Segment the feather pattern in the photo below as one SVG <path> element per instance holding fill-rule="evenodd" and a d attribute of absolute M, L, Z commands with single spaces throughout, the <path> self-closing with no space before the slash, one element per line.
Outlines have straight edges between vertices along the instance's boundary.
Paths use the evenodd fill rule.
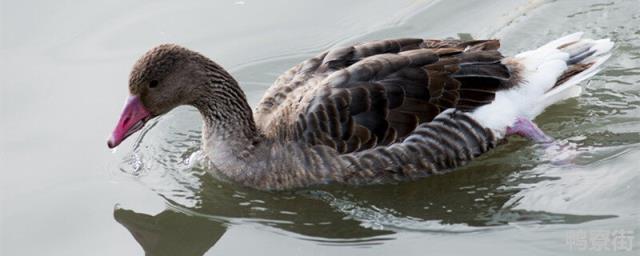
<path fill-rule="evenodd" d="M 400 142 L 420 125 L 431 121 L 444 110 L 451 108 L 467 111 L 491 102 L 496 91 L 516 85 L 517 74 L 501 61 L 503 57 L 497 50 L 499 42 L 495 40 L 483 40 L 464 42 L 457 40 L 398 39 L 372 42 L 331 50 L 298 65 L 281 76 L 265 95 L 256 110 L 255 117 L 258 126 L 268 137 L 288 141 L 303 141 L 312 145 L 324 145 L 334 149 L 339 153 L 355 152 Z"/>
<path fill-rule="evenodd" d="M 354 185 L 375 184 L 413 180 L 437 174 L 442 174 L 464 164 L 485 152 L 495 147 L 497 139 L 491 131 L 483 127 L 468 114 L 457 111 L 450 110 L 442 113 L 429 122 L 422 123 L 401 142 L 388 146 L 378 146 L 351 153 L 341 154 L 330 146 L 322 144 L 312 146 L 300 141 L 289 142 L 276 140 L 253 147 L 249 153 L 240 154 L 248 157 L 243 161 L 248 164 L 243 172 L 239 172 L 229 178 L 246 186 L 267 190 L 278 190 L 305 187 L 335 182 Z M 269 161 L 257 161 L 256 157 L 263 157 L 269 155 Z M 269 168 L 269 172 L 258 171 Z"/>

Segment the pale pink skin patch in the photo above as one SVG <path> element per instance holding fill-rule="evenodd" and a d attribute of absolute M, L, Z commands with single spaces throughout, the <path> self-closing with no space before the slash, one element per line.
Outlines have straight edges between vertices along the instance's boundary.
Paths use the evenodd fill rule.
<path fill-rule="evenodd" d="M 506 135 L 518 135 L 532 140 L 538 143 L 550 143 L 554 141 L 554 139 L 546 134 L 534 123 L 526 118 L 520 117 L 516 119 L 516 120 L 512 126 L 508 127 L 507 126 Z"/>

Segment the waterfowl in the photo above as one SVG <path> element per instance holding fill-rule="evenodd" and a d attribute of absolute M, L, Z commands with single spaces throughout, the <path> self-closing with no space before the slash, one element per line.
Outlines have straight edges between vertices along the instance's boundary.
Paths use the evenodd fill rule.
<path fill-rule="evenodd" d="M 164 114 L 181 105 L 196 107 L 203 117 L 202 146 L 214 176 L 261 190 L 285 190 L 330 183 L 359 185 L 412 180 L 449 171 L 496 147 L 497 142 L 511 135 L 520 135 L 542 143 L 552 141 L 531 120 L 552 104 L 580 93 L 578 83 L 594 75 L 608 57 L 613 44 L 609 39 L 594 40 L 582 38 L 582 33 L 575 33 L 550 42 L 539 48 L 510 57 L 503 56 L 498 50 L 499 40 L 460 41 L 456 40 L 401 39 L 376 41 L 328 50 L 295 66 L 279 77 L 252 111 L 238 82 L 222 67 L 202 54 L 174 44 L 164 44 L 151 49 L 136 62 L 130 75 L 129 86 L 130 96 L 108 143 L 109 148 L 116 147 L 126 138 L 142 128 L 149 119 Z"/>

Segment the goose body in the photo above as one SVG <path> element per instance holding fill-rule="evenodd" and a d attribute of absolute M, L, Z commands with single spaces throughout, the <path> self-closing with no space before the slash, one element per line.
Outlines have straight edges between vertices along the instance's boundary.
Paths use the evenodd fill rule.
<path fill-rule="evenodd" d="M 454 40 L 400 39 L 371 42 L 330 50 L 305 61 L 285 72 L 267 91 L 253 112 L 249 107 L 244 94 L 232 76 L 214 62 L 200 54 L 176 45 L 161 45 L 147 52 L 136 64 L 131 74 L 129 88 L 131 96 L 109 142 L 109 147 L 114 147 L 145 124 L 150 118 L 163 114 L 180 105 L 193 105 L 204 116 L 203 149 L 213 167 L 212 174 L 246 186 L 267 190 L 293 189 L 329 183 L 338 183 L 358 185 L 410 180 L 450 171 L 495 147 L 498 141 L 511 134 L 529 135 L 519 124 L 532 119 L 553 103 L 579 94 L 577 83 L 592 76 L 606 59 L 613 44 L 607 39 L 599 40 L 581 39 L 581 32 L 560 38 L 537 49 L 507 58 L 498 51 L 499 40 L 458 41 Z"/>

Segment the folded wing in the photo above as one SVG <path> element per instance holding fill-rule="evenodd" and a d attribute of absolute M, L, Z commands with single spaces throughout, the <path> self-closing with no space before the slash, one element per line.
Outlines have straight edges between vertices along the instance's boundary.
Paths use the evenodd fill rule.
<path fill-rule="evenodd" d="M 269 90 L 257 107 L 256 116 L 257 124 L 265 135 L 280 139 L 301 141 L 313 145 L 326 145 L 341 153 L 357 152 L 380 145 L 389 145 L 404 139 L 421 124 L 430 122 L 444 110 L 454 108 L 463 111 L 469 111 L 493 101 L 496 91 L 512 87 L 519 81 L 516 70 L 503 62 L 503 56 L 497 51 L 500 43 L 496 40 L 467 41 L 449 40 L 398 39 L 372 42 L 331 50 L 298 65 L 281 76 Z"/>

